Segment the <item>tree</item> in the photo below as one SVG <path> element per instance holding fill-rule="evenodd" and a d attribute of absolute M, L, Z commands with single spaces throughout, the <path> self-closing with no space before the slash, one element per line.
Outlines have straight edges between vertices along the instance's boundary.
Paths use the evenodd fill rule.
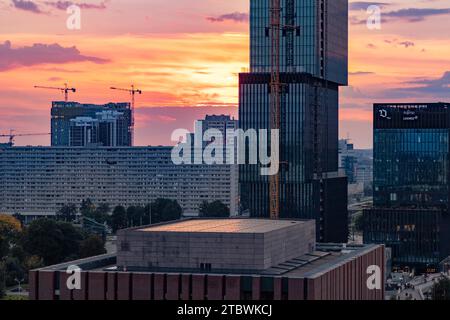
<path fill-rule="evenodd" d="M 225 218 L 230 217 L 230 211 L 228 207 L 220 201 L 215 201 L 211 203 L 205 201 L 201 204 L 200 209 L 200 215 L 201 217 L 212 218 Z"/>
<path fill-rule="evenodd" d="M 163 222 L 172 221 L 180 219 L 182 215 L 182 209 L 176 200 L 165 199 L 159 198 L 155 202 L 151 204 L 152 223 L 156 223 Z"/>
<path fill-rule="evenodd" d="M 114 208 L 110 221 L 110 226 L 112 229 L 115 234 L 118 230 L 128 227 L 127 226 L 127 214 L 126 209 L 122 206 L 118 206 Z"/>
<path fill-rule="evenodd" d="M 5 275 L 3 280 L 7 287 L 8 286 L 12 286 L 16 284 L 15 279 L 20 279 L 18 280 L 24 279 L 26 271 L 22 264 L 21 263 L 17 258 L 12 257 L 9 257 L 5 258 L 2 264 L 3 264 L 3 270 Z"/>
<path fill-rule="evenodd" d="M 445 278 L 434 284 L 432 291 L 432 300 L 450 300 L 450 280 L 446 278 Z"/>
<path fill-rule="evenodd" d="M 69 223 L 56 221 L 48 219 L 40 219 L 32 222 L 26 230 L 23 237 L 23 245 L 26 252 L 30 255 L 36 255 L 42 258 L 45 265 L 49 265 L 62 262 L 71 257 L 77 256 L 79 252 L 79 244 L 83 238 L 81 232 Z"/>
<path fill-rule="evenodd" d="M 80 258 L 84 258 L 101 255 L 106 253 L 103 240 L 98 236 L 96 235 L 90 235 L 80 243 Z"/>
<path fill-rule="evenodd" d="M 92 217 L 95 212 L 96 208 L 92 201 L 89 199 L 85 199 L 87 200 L 83 200 L 80 207 L 80 212 L 83 216 L 88 217 Z"/>
<path fill-rule="evenodd" d="M 5 284 L 6 280 L 5 278 L 6 272 L 5 267 L 3 262 L 0 259 L 0 299 L 1 299 L 5 296 L 6 282 Z"/>
<path fill-rule="evenodd" d="M 75 205 L 73 204 L 67 204 L 69 205 L 64 205 L 57 213 L 57 218 L 67 222 L 72 222 L 75 220 L 77 212 L 77 209 Z"/>
<path fill-rule="evenodd" d="M 96 211 L 101 214 L 104 215 L 108 215 L 110 213 L 111 209 L 109 205 L 110 204 L 102 203 L 104 204 L 100 204 L 97 208 Z"/>
<path fill-rule="evenodd" d="M 356 231 L 362 232 L 364 229 L 364 218 L 363 214 L 359 214 L 355 217 L 354 222 L 354 226 Z"/>
<path fill-rule="evenodd" d="M 20 221 L 13 217 L 9 215 L 0 214 L 0 259 L 8 254 L 10 249 L 18 240 L 22 229 Z"/>

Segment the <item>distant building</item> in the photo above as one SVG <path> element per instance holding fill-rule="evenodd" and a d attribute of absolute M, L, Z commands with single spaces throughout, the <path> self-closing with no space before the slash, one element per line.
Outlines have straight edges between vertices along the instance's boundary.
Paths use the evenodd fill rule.
<path fill-rule="evenodd" d="M 351 198 L 368 196 L 372 196 L 373 174 L 373 151 L 369 149 L 355 149 L 353 144 L 347 139 L 343 139 L 339 141 L 339 168 L 345 172 L 349 182 L 349 197 Z"/>
<path fill-rule="evenodd" d="M 385 295 L 385 247 L 378 245 L 368 245 L 316 244 L 315 220 L 305 220 L 225 219 L 192 219 L 118 231 L 118 255 L 99 256 L 31 271 L 29 291 L 31 300 L 245 300 L 383 300 Z M 80 289 L 70 290 L 66 284 L 69 276 L 66 271 L 72 264 L 82 268 Z"/>
<path fill-rule="evenodd" d="M 450 217 L 449 212 L 450 142 L 450 103 L 431 103 L 375 104 L 374 109 L 374 208 L 364 212 L 365 220 L 364 243 L 382 243 L 392 248 L 393 267 L 406 267 L 415 268 L 421 271 L 436 271 L 441 261 L 450 255 Z"/>
<path fill-rule="evenodd" d="M 121 205 L 125 206 L 138 205 L 145 205 L 158 198 L 177 199 L 186 215 L 197 215 L 202 201 L 221 201 L 229 207 L 232 215 L 237 214 L 238 193 L 237 180 L 235 176 L 235 168 L 229 165 L 175 165 L 171 158 L 172 147 L 100 147 L 96 146 L 78 147 L 12 147 L 6 146 L 0 148 L 0 212 L 10 214 L 21 213 L 30 219 L 41 216 L 52 216 L 66 204 L 79 204 L 88 197 L 96 204 L 106 203 L 112 206 Z"/>
<path fill-rule="evenodd" d="M 79 146 L 92 139 L 89 135 L 94 134 L 98 142 L 106 146 L 132 146 L 132 113 L 129 103 L 111 103 L 103 105 L 85 104 L 74 102 L 53 102 L 51 113 L 51 142 L 52 146 Z M 89 131 L 88 128 L 98 122 L 98 129 Z M 75 132 L 71 134 L 72 127 Z M 91 123 L 87 124 L 89 118 Z"/>

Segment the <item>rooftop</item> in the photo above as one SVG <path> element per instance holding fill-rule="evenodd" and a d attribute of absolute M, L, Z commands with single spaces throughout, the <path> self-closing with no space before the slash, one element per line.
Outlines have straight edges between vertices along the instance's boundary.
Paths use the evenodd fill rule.
<path fill-rule="evenodd" d="M 240 275 L 281 276 L 292 278 L 314 278 L 323 274 L 337 266 L 364 255 L 381 246 L 377 245 L 350 245 L 344 246 L 341 244 L 318 244 L 316 251 L 291 260 L 261 272 L 250 273 L 232 272 L 228 272 L 225 274 Z M 102 271 L 109 272 L 116 272 L 121 270 L 116 263 L 116 254 L 110 254 L 108 255 L 98 256 L 47 267 L 39 269 L 45 271 L 65 271 L 70 265 L 76 265 L 85 271 L 98 272 Z M 168 273 L 195 274 L 223 274 L 222 272 L 208 271 L 184 272 L 184 270 L 175 270 Z M 152 270 L 147 273 L 158 273 L 158 270 Z M 167 270 L 161 269 L 160 273 L 167 273 Z M 144 270 L 139 273 L 146 273 Z"/>
<path fill-rule="evenodd" d="M 276 221 L 272 220 L 260 219 L 194 219 L 173 223 L 154 226 L 137 230 L 143 232 L 159 232 L 202 233 L 235 233 L 248 234 L 265 233 L 299 224 L 304 224 L 306 221 L 294 221 L 280 220 Z"/>

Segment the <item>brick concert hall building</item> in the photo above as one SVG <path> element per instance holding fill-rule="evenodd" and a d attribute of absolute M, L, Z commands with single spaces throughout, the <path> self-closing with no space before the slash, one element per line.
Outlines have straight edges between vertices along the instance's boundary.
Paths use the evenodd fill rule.
<path fill-rule="evenodd" d="M 314 220 L 284 220 L 274 221 L 263 219 L 189 219 L 181 221 L 119 231 L 117 244 L 118 250 L 117 255 L 104 255 L 30 271 L 30 299 L 35 300 L 380 300 L 384 299 L 385 259 L 384 245 L 360 245 L 316 244 Z M 76 265 L 80 268 L 80 289 L 70 290 L 67 284 L 75 275 L 67 273 L 68 267 Z M 378 287 L 370 287 L 374 275 L 378 276 Z M 379 273 L 370 272 L 375 265 Z"/>

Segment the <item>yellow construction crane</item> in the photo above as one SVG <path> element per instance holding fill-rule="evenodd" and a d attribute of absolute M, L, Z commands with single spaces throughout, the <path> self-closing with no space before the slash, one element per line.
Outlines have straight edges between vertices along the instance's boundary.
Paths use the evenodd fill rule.
<path fill-rule="evenodd" d="M 271 49 L 271 81 L 270 88 L 271 86 L 270 105 L 270 130 L 280 130 L 281 124 L 280 118 L 281 116 L 281 93 L 280 70 L 280 42 L 281 20 L 281 9 L 280 0 L 271 0 L 270 9 L 270 27 Z M 270 177 L 270 219 L 280 219 L 280 172 Z"/>
<path fill-rule="evenodd" d="M 75 93 L 78 90 L 75 88 L 69 88 L 67 83 L 65 83 L 63 88 L 57 87 L 39 86 L 34 86 L 34 88 L 43 89 L 58 90 L 62 92 L 64 95 L 66 104 L 68 101 L 68 97 L 69 99 L 68 93 L 71 92 Z"/>
<path fill-rule="evenodd" d="M 51 135 L 51 133 L 34 133 L 20 134 L 16 134 L 15 135 L 14 130 L 10 130 L 10 134 L 2 135 L 0 135 L 0 137 L 8 137 L 9 139 L 9 144 L 12 145 L 14 144 L 14 139 L 17 137 L 34 136 L 38 136 Z"/>
<path fill-rule="evenodd" d="M 138 89 L 136 89 L 134 85 L 131 85 L 131 89 L 127 89 L 114 87 L 110 87 L 111 90 L 116 90 L 128 92 L 131 96 L 132 99 L 131 104 L 131 110 L 132 116 L 131 114 L 132 127 L 131 125 L 132 129 L 131 135 L 132 137 L 132 141 L 134 141 L 134 130 L 135 120 L 134 116 L 135 112 L 135 95 L 137 94 L 141 95 L 143 93 L 142 90 Z"/>

